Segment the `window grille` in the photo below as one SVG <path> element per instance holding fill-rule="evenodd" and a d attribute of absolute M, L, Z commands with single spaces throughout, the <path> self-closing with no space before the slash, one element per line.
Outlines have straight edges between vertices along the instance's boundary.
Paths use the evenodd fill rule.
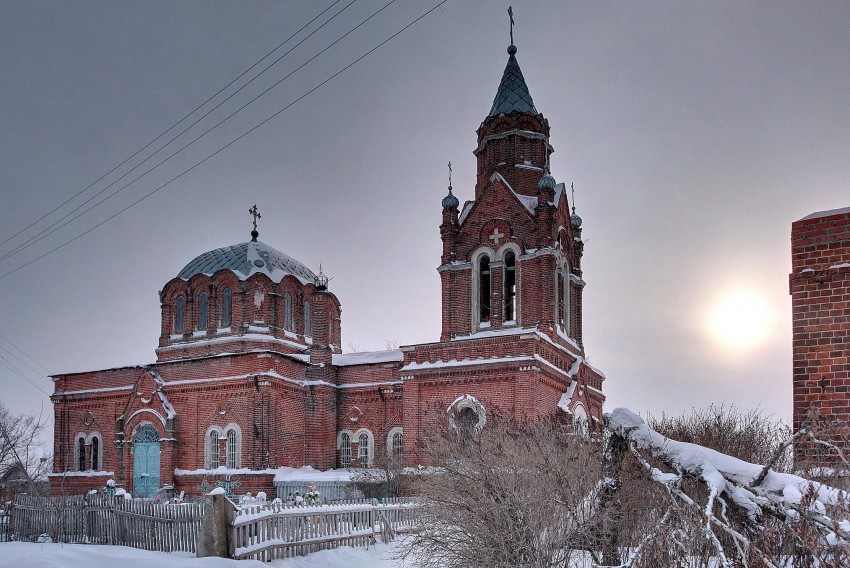
<path fill-rule="evenodd" d="M 239 442 L 236 430 L 232 429 L 227 432 L 227 445 L 226 468 L 234 468 L 238 467 L 238 446 Z"/>
<path fill-rule="evenodd" d="M 359 435 L 358 450 L 358 458 L 360 467 L 369 467 L 369 438 L 367 434 L 363 433 Z"/>
<path fill-rule="evenodd" d="M 198 329 L 207 329 L 208 325 L 208 297 L 207 293 L 200 293 L 198 300 Z"/>
<path fill-rule="evenodd" d="M 142 424 L 137 431 L 134 438 L 134 443 L 146 443 L 159 441 L 159 435 L 155 427 L 150 424 Z"/>
<path fill-rule="evenodd" d="M 342 434 L 340 442 L 340 466 L 343 468 L 351 468 L 351 460 L 352 456 L 351 451 L 351 440 L 349 434 Z"/>
<path fill-rule="evenodd" d="M 232 324 L 232 293 L 230 288 L 225 288 L 223 292 L 222 319 L 221 325 L 224 327 L 230 327 Z"/>
<path fill-rule="evenodd" d="M 402 457 L 403 451 L 403 437 L 402 433 L 397 433 L 393 435 L 392 446 L 392 454 L 394 458 L 397 462 L 400 462 Z"/>
<path fill-rule="evenodd" d="M 214 430 L 209 433 L 208 440 L 208 468 L 213 469 L 220 467 L 220 461 L 218 441 L 219 435 L 217 431 Z"/>

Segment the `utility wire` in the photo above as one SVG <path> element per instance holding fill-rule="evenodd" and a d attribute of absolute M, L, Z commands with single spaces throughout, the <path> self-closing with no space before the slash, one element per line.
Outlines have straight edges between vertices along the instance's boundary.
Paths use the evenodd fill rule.
<path fill-rule="evenodd" d="M 63 248 L 94 230 L 163 189 L 220 153 L 296 104 L 349 69 L 440 7 L 449 0 L 443 0 L 365 53 L 296 99 L 257 124 L 233 140 L 171 179 L 80 234 L 10 271 L 0 274 L 0 279 L 4 278 Z"/>
<path fill-rule="evenodd" d="M 21 372 L 12 364 L 0 353 L 0 359 L 5 366 L 27 382 L 29 384 L 47 396 L 51 396 L 50 394 L 40 387 Z"/>
<path fill-rule="evenodd" d="M 350 35 L 398 0 L 391 0 L 364 20 L 344 34 L 282 78 L 268 87 L 246 103 L 218 122 L 160 161 L 150 168 L 146 170 L 126 184 L 122 186 L 82 212 L 63 223 L 57 226 L 48 232 L 12 251 L 0 257 L 0 261 L 5 260 L 19 253 L 61 229 L 92 210 L 96 208 L 165 163 L 191 146 L 199 140 L 240 112 L 300 70 L 322 55 L 344 39 Z M 82 204 L 69 214 L 69 215 L 111 187 L 128 174 L 124 174 L 114 182 L 103 189 L 87 201 Z M 215 109 L 213 109 L 178 135 L 179 136 Z M 174 138 L 161 147 L 148 158 L 152 157 L 171 142 Z M 147 161 L 147 158 L 131 170 L 132 171 Z M 352 0 L 343 10 L 355 2 L 357 0 Z"/>
<path fill-rule="evenodd" d="M 9 355 L 28 368 L 37 375 L 42 378 L 48 378 L 38 370 L 34 368 L 28 363 L 22 359 L 9 349 L 0 344 L 0 350 L 4 351 Z"/>
<path fill-rule="evenodd" d="M 127 158 L 94 181 L 72 196 L 11 236 L 0 242 L 0 248 L 11 240 L 20 235 L 72 201 L 148 148 L 224 91 L 274 53 L 342 0 L 335 0 L 331 5 L 304 25 L 273 49 L 232 80 L 218 91 L 196 107 L 163 132 Z M 270 65 L 238 90 L 240 90 L 268 69 Z M 281 59 L 279 57 L 272 65 Z M 329 19 L 322 27 L 330 21 Z M 336 17 L 338 13 L 331 18 Z"/>
<path fill-rule="evenodd" d="M 51 371 L 42 365 L 35 359 L 14 343 L 6 337 L 0 334 L 0 339 L 4 340 L 35 364 L 43 369 L 43 371 L 49 375 Z"/>

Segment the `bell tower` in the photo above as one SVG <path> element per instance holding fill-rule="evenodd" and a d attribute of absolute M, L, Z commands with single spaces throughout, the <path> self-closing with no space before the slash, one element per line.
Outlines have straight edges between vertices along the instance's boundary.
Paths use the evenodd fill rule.
<path fill-rule="evenodd" d="M 446 341 L 466 336 L 520 333 L 532 329 L 544 332 L 554 340 L 567 344 L 578 354 L 582 352 L 581 296 L 584 285 L 580 265 L 583 248 L 580 216 L 570 213 L 565 184 L 556 182 L 549 169 L 553 149 L 549 142 L 550 127 L 547 120 L 536 108 L 516 57 L 517 49 L 512 43 L 508 48 L 508 60 L 491 109 L 477 130 L 477 173 L 473 199 L 461 206 L 451 187 L 442 202 L 441 236 L 443 243 L 440 271 L 442 281 L 443 321 L 441 340 Z"/>

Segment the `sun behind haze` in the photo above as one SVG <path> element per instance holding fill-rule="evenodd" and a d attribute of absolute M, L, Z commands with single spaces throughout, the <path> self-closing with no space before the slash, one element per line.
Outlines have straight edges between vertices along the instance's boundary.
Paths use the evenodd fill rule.
<path fill-rule="evenodd" d="M 715 301 L 710 314 L 710 328 L 715 339 L 727 346 L 737 350 L 745 350 L 756 346 L 767 339 L 772 328 L 775 318 L 763 295 L 753 290 L 740 289 L 727 292 L 723 294 Z"/>

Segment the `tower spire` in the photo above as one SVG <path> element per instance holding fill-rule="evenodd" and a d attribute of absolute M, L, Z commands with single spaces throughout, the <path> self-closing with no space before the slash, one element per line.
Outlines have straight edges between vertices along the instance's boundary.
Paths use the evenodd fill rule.
<path fill-rule="evenodd" d="M 257 219 L 261 218 L 261 214 L 260 214 L 256 204 L 254 204 L 249 210 L 249 214 L 251 214 L 253 218 L 253 229 L 251 232 L 252 241 L 256 242 L 259 235 L 257 228 Z"/>

